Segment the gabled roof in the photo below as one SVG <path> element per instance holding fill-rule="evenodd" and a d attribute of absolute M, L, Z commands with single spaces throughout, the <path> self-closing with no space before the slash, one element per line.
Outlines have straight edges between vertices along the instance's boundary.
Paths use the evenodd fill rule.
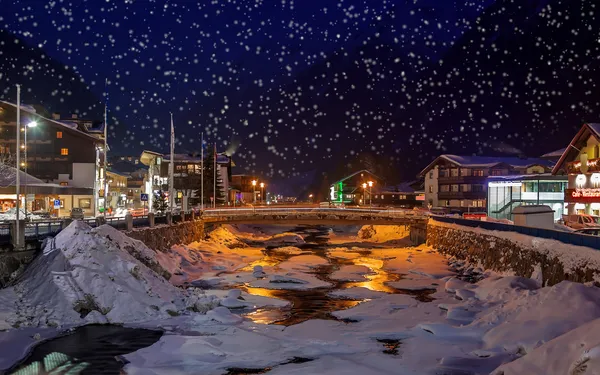
<path fill-rule="evenodd" d="M 367 173 L 379 180 L 383 180 L 376 175 L 369 171 L 365 169 L 361 170 L 360 170 L 339 180 L 334 182 L 332 185 L 338 184 L 347 180 L 361 173 Z"/>
<path fill-rule="evenodd" d="M 571 141 L 554 167 L 552 171 L 553 174 L 557 174 L 564 166 L 567 161 L 572 160 L 579 154 L 580 150 L 584 145 L 587 140 L 590 136 L 594 136 L 598 140 L 600 141 L 600 123 L 585 123 L 581 128 L 575 136 Z"/>
<path fill-rule="evenodd" d="M 554 165 L 553 161 L 537 158 L 501 157 L 475 156 L 462 156 L 445 154 L 439 156 L 424 169 L 420 172 L 420 176 L 424 175 L 431 169 L 441 161 L 448 161 L 461 167 L 470 168 L 491 168 L 503 164 L 508 165 L 514 168 L 524 168 L 536 165 L 544 166 L 545 167 L 550 168 Z"/>
<path fill-rule="evenodd" d="M 75 126 L 71 123 L 67 123 L 52 119 L 44 117 L 37 113 L 33 107 L 25 105 L 21 105 L 20 110 L 28 113 L 34 116 L 39 119 L 41 119 L 46 122 L 52 123 L 72 132 L 75 134 L 79 135 L 94 141 L 94 142 L 98 142 L 98 138 L 97 138 L 92 135 L 87 133 L 80 130 Z M 12 107 L 17 108 L 17 105 L 12 103 L 0 100 L 0 103 L 5 104 Z"/>

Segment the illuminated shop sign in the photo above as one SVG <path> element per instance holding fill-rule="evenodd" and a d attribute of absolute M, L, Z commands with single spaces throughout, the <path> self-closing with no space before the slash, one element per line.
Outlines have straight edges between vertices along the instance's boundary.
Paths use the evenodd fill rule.
<path fill-rule="evenodd" d="M 589 160 L 585 160 L 585 163 L 584 168 L 582 168 L 582 164 L 584 161 L 580 161 L 572 162 L 567 164 L 567 169 L 569 173 L 579 173 L 596 172 L 600 171 L 600 159 L 593 159 Z"/>
<path fill-rule="evenodd" d="M 600 188 L 589 188 L 585 189 L 575 189 L 571 191 L 571 197 L 576 198 L 591 198 L 600 197 Z"/>
<path fill-rule="evenodd" d="M 488 185 L 490 187 L 520 187 L 522 186 L 522 182 L 514 181 L 498 181 L 494 182 L 489 182 Z"/>

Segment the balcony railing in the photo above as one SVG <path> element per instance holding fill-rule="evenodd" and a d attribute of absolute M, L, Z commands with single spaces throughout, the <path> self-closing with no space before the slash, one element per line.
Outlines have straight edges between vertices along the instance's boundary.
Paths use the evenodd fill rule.
<path fill-rule="evenodd" d="M 455 184 L 464 183 L 481 184 L 485 184 L 487 176 L 443 176 L 445 177 L 439 176 L 438 180 L 440 184 L 450 184 L 454 183 Z"/>
<path fill-rule="evenodd" d="M 443 200 L 458 199 L 483 199 L 487 198 L 487 194 L 485 191 L 473 192 L 475 191 L 463 192 L 455 192 L 452 191 L 448 192 L 438 192 L 438 198 Z"/>

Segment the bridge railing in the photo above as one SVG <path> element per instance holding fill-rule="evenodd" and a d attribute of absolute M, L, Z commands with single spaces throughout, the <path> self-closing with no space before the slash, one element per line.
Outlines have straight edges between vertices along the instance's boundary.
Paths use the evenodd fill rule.
<path fill-rule="evenodd" d="M 423 216 L 413 210 L 407 210 L 399 209 L 389 210 L 374 208 L 358 208 L 316 207 L 280 208 L 262 208 L 247 208 L 225 209 L 210 209 L 203 212 L 203 217 L 225 217 L 271 215 L 291 215 L 298 214 L 309 215 L 313 214 L 334 215 L 351 215 L 377 217 L 408 217 Z"/>

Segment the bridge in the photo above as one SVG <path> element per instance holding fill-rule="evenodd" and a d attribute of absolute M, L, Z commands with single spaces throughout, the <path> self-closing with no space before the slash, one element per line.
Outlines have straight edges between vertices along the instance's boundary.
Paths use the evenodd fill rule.
<path fill-rule="evenodd" d="M 417 211 L 411 210 L 390 210 L 363 208 L 317 208 L 309 207 L 287 208 L 268 208 L 261 207 L 257 208 L 221 209 L 207 210 L 203 212 L 202 218 L 206 224 L 214 223 L 273 224 L 306 225 L 406 225 L 425 224 L 428 217 Z"/>
<path fill-rule="evenodd" d="M 93 228 L 103 221 L 119 230 L 127 231 L 136 228 L 146 228 L 158 225 L 170 225 L 185 221 L 200 220 L 205 224 L 211 225 L 218 224 L 274 224 L 297 225 L 400 225 L 424 227 L 428 217 L 417 211 L 409 210 L 389 210 L 366 208 L 337 208 L 301 207 L 254 207 L 250 208 L 237 208 L 207 209 L 197 214 L 192 211 L 170 215 L 148 215 L 132 217 L 108 218 L 95 219 L 91 218 L 82 220 Z M 60 219 L 48 219 L 24 223 L 24 238 L 26 243 L 34 243 L 56 235 L 67 226 L 70 220 Z M 12 221 L 0 222 L 0 246 L 10 246 L 12 242 L 14 226 Z"/>

